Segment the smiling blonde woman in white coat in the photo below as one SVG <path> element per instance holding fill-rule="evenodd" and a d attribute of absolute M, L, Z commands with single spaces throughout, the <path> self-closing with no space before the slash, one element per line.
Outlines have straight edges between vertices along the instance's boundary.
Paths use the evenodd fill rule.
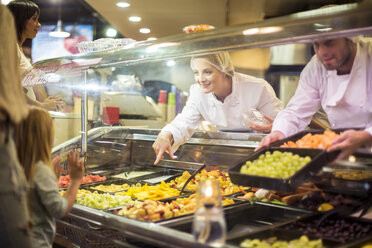
<path fill-rule="evenodd" d="M 189 98 L 182 112 L 171 123 L 164 127 L 154 143 L 153 148 L 156 154 L 156 160 L 154 164 L 157 164 L 163 157 L 164 152 L 169 153 L 170 157 L 174 158 L 173 152 L 190 137 L 203 119 L 208 120 L 215 128 L 247 128 L 247 124 L 242 115 L 252 109 L 260 111 L 270 123 L 264 126 L 250 125 L 250 128 L 260 132 L 271 132 L 272 120 L 282 108 L 282 104 L 275 94 L 274 90 L 265 80 L 235 72 L 228 53 L 220 53 L 200 56 L 191 58 L 191 67 L 194 72 L 194 76 L 197 83 L 191 86 Z"/>

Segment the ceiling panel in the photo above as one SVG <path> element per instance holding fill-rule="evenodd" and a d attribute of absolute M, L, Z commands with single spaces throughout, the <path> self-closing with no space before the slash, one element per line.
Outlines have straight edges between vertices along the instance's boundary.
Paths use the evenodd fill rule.
<path fill-rule="evenodd" d="M 162 37 L 176 34 L 182 32 L 182 28 L 191 24 L 209 24 L 218 28 L 225 26 L 226 16 L 225 8 L 226 0 L 138 0 L 126 1 L 132 5 L 128 8 L 120 8 L 116 7 L 116 0 L 85 0 L 90 5 L 114 26 L 123 36 L 132 38 L 138 40 L 143 40 L 149 37 Z M 128 21 L 128 17 L 132 15 L 141 16 L 142 21 L 138 23 L 133 23 Z M 138 29 L 143 27 L 150 28 L 152 32 L 149 34 L 140 34 Z"/>

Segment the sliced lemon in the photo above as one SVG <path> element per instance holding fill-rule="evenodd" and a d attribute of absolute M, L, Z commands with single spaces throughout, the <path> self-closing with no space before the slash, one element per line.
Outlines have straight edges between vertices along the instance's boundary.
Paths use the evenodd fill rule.
<path fill-rule="evenodd" d="M 324 203 L 320 205 L 317 210 L 320 211 L 328 211 L 334 208 L 333 205 L 332 205 L 328 203 Z"/>

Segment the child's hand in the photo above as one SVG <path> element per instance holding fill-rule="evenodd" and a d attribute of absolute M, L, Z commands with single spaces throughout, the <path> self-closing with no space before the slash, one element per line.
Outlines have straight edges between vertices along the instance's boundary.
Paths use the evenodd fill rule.
<path fill-rule="evenodd" d="M 59 156 L 57 156 L 52 159 L 52 163 L 56 177 L 58 178 L 62 175 L 61 174 L 62 169 L 60 163 L 62 160 L 63 159 Z"/>
<path fill-rule="evenodd" d="M 70 176 L 71 180 L 79 180 L 79 182 L 80 182 L 84 175 L 85 170 L 84 165 L 84 159 L 80 159 L 79 161 L 79 153 L 76 151 L 70 151 L 67 156 L 68 160 L 68 164 L 70 171 Z"/>

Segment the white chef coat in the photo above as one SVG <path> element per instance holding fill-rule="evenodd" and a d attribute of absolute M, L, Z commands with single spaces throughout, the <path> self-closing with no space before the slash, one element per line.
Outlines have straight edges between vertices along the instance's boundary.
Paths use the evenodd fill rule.
<path fill-rule="evenodd" d="M 270 117 L 274 118 L 281 109 L 282 105 L 281 101 L 277 98 L 273 89 L 265 80 L 246 75 L 239 73 L 234 73 L 232 80 L 232 93 L 226 97 L 223 103 L 217 99 L 213 93 L 204 94 L 197 83 L 191 86 L 189 98 L 182 112 L 169 124 L 162 129 L 162 132 L 167 131 L 172 133 L 174 140 L 174 149 L 185 142 L 193 133 L 198 127 L 203 118 L 208 121 L 217 128 L 247 128 L 247 125 L 243 118 L 243 113 L 246 113 L 253 108 Z"/>
<path fill-rule="evenodd" d="M 286 137 L 303 130 L 310 122 L 313 115 L 321 106 L 327 115 L 332 128 L 360 128 L 364 129 L 372 135 L 372 40 L 368 39 L 360 39 L 357 44 L 357 53 L 350 74 L 338 76 L 336 70 L 326 70 L 315 54 L 301 74 L 299 84 L 295 94 L 288 104 L 286 108 L 279 113 L 274 122 L 272 131 L 278 130 L 282 132 Z"/>
<path fill-rule="evenodd" d="M 17 43 L 17 54 L 20 66 L 20 70 L 21 78 L 23 79 L 27 73 L 31 71 L 33 67 L 27 57 L 26 57 L 21 49 Z M 24 86 L 27 90 L 27 95 L 32 99 L 36 99 L 36 97 L 34 93 L 33 88 L 32 86 Z"/>

